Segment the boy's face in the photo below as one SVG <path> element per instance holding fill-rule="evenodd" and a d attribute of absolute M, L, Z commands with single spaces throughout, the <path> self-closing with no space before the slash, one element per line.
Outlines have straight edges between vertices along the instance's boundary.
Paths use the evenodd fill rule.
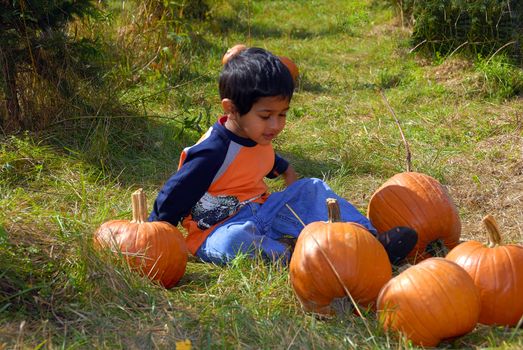
<path fill-rule="evenodd" d="M 236 112 L 232 111 L 228 111 L 224 104 L 224 108 L 229 117 L 225 125 L 226 128 L 239 136 L 250 139 L 261 145 L 266 145 L 271 143 L 285 127 L 286 119 L 286 113 L 288 112 L 290 103 L 289 99 L 279 96 L 272 96 L 270 97 L 262 97 L 253 105 L 249 112 L 241 116 Z"/>

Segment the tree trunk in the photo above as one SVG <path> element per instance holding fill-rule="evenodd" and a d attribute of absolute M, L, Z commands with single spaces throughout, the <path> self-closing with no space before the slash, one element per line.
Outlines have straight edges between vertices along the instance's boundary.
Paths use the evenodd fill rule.
<path fill-rule="evenodd" d="M 7 120 L 0 120 L 0 128 L 3 128 L 5 132 L 10 133 L 19 131 L 22 126 L 22 120 L 21 111 L 18 99 L 16 79 L 16 63 L 10 53 L 9 49 L 0 46 L 0 68 L 2 76 L 2 80 L 3 84 L 2 88 L 6 97 L 7 113 Z"/>

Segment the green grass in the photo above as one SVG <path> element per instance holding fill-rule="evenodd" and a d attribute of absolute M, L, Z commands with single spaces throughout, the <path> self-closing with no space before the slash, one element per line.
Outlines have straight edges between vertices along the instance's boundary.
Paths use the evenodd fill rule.
<path fill-rule="evenodd" d="M 103 221 L 131 217 L 130 194 L 139 187 L 145 188 L 150 206 L 163 181 L 176 169 L 180 149 L 194 142 L 220 112 L 216 83 L 224 50 L 235 43 L 242 42 L 293 58 L 300 68 L 301 76 L 288 118 L 288 126 L 276 143 L 277 150 L 289 158 L 303 177 L 320 177 L 364 212 L 371 194 L 385 179 L 405 169 L 405 152 L 398 130 L 377 89 L 381 87 L 398 116 L 413 153 L 413 169 L 434 176 L 447 186 L 461 213 L 464 239 L 482 239 L 481 218 L 485 213 L 494 213 L 505 232 L 505 241 L 522 243 L 521 199 L 523 130 L 522 103 L 519 98 L 506 99 L 518 82 L 510 72 L 520 72 L 497 58 L 469 63 L 456 56 L 436 62 L 409 53 L 409 32 L 397 25 L 391 9 L 373 6 L 371 1 L 218 1 L 211 19 L 199 28 L 200 38 L 187 51 L 184 71 L 157 71 L 147 68 L 137 72 L 139 80 L 118 97 L 135 113 L 123 116 L 99 115 L 53 126 L 43 132 L 2 138 L 0 148 L 0 348 L 174 348 L 176 343 L 189 338 L 194 348 L 210 349 L 225 348 L 286 349 L 411 348 L 405 340 L 382 332 L 373 312 L 366 313 L 366 321 L 346 311 L 324 321 L 302 311 L 293 293 L 285 267 L 239 256 L 230 267 L 221 267 L 189 261 L 185 275 L 177 287 L 167 291 L 129 271 L 128 267 L 92 250 L 92 233 Z M 480 326 L 465 337 L 441 343 L 444 348 L 486 348 L 514 349 L 523 347 L 523 334 L 518 330 Z M 282 180 L 270 181 L 271 190 L 282 188 Z M 121 19 L 105 25 L 121 25 Z"/>

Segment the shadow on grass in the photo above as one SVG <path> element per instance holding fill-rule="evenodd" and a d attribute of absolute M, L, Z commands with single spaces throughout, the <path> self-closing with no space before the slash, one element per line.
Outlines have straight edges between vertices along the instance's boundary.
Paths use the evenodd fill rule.
<path fill-rule="evenodd" d="M 299 91 L 309 92 L 318 94 L 327 92 L 329 90 L 325 86 L 315 81 L 309 79 L 308 76 L 304 75 L 301 79 L 298 87 Z"/>
<path fill-rule="evenodd" d="M 76 120 L 61 126 L 59 131 L 51 132 L 46 137 L 49 143 L 67 152 L 72 156 L 91 165 L 95 169 L 104 177 L 117 182 L 123 186 L 159 187 L 177 168 L 179 155 L 183 148 L 196 142 L 200 135 L 199 131 L 195 129 L 196 121 L 190 118 L 176 117 L 142 117 L 134 115 L 95 117 Z"/>
<path fill-rule="evenodd" d="M 318 33 L 312 32 L 304 28 L 293 28 L 288 31 L 276 27 L 259 24 L 249 24 L 248 22 L 241 20 L 239 21 L 237 17 L 219 17 L 215 19 L 214 24 L 217 30 L 225 35 L 232 33 L 236 33 L 243 34 L 248 33 L 250 37 L 256 39 L 277 38 L 288 37 L 294 39 L 309 39 L 318 36 Z"/>
<path fill-rule="evenodd" d="M 277 152 L 282 156 L 289 161 L 301 177 L 308 178 L 317 178 L 322 179 L 328 182 L 330 177 L 334 176 L 338 176 L 340 171 L 343 171 L 343 175 L 347 176 L 356 175 L 381 173 L 382 169 L 370 162 L 359 163 L 356 167 L 332 160 L 320 160 L 312 159 L 301 154 L 302 152 L 295 152 Z"/>
<path fill-rule="evenodd" d="M 177 285 L 180 287 L 187 286 L 191 288 L 200 288 L 204 290 L 210 286 L 216 285 L 216 283 L 220 277 L 220 275 L 226 267 L 222 267 L 207 263 L 197 261 L 197 258 L 191 256 L 192 261 L 190 260 L 187 265 L 186 271 L 184 275 Z"/>
<path fill-rule="evenodd" d="M 331 36 L 343 33 L 355 35 L 352 31 L 348 23 L 342 23 L 332 26 L 322 27 L 322 29 L 317 31 L 313 31 L 305 27 L 292 27 L 288 29 L 283 29 L 276 27 L 258 23 L 250 23 L 243 18 L 228 16 L 223 16 L 219 17 L 216 17 L 213 22 L 214 29 L 226 36 L 228 36 L 232 33 L 241 34 L 249 34 L 250 37 L 254 39 L 280 38 L 284 37 L 295 40 L 304 40 L 316 38 L 320 38 L 326 36 Z"/>
<path fill-rule="evenodd" d="M 216 119 L 206 111 L 199 110 L 187 116 L 143 117 L 130 115 L 80 119 L 61 126 L 60 132 L 53 133 L 47 138 L 49 142 L 71 154 L 72 156 L 88 163 L 105 177 L 125 187 L 133 186 L 159 189 L 162 185 L 177 169 L 180 152 L 186 147 L 193 145 Z M 302 177 L 313 177 L 327 180 L 331 176 L 341 171 L 346 175 L 382 172 L 373 163 L 363 161 L 349 166 L 333 159 L 318 160 L 308 156 L 304 150 L 292 148 L 279 153 L 288 160 Z"/>

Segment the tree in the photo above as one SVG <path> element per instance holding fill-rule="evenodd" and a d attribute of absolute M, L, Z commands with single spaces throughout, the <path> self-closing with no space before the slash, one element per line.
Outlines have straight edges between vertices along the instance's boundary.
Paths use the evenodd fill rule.
<path fill-rule="evenodd" d="M 5 96 L 7 113 L 5 117 L 0 119 L 0 127 L 9 132 L 30 128 L 31 121 L 28 116 L 24 116 L 21 110 L 18 97 L 17 76 L 20 67 L 25 67 L 44 79 L 53 81 L 53 71 L 45 68 L 47 61 L 42 52 L 42 47 L 49 47 L 45 43 L 54 40 L 59 36 L 66 37 L 64 31 L 68 23 L 75 18 L 83 17 L 96 9 L 94 0 L 0 0 L 0 56 L 1 88 Z M 62 87 L 67 90 L 67 86 Z"/>

